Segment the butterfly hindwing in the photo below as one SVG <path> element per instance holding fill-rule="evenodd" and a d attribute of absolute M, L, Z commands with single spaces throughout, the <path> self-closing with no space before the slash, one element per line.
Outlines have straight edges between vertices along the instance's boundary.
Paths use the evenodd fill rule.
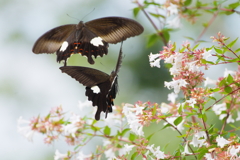
<path fill-rule="evenodd" d="M 95 69 L 86 67 L 70 66 L 64 66 L 66 67 L 61 67 L 59 68 L 63 71 L 62 72 L 66 73 L 70 76 L 75 79 L 80 83 L 87 87 L 91 87 L 108 80 L 109 79 L 109 75 L 105 73 Z"/>
<path fill-rule="evenodd" d="M 87 29 L 85 28 L 87 27 L 82 26 L 81 29 L 76 30 L 76 32 L 72 33 L 66 40 L 64 43 L 67 43 L 68 46 L 67 47 L 62 49 L 60 47 L 59 50 L 57 52 L 57 62 L 64 60 L 66 61 L 70 56 L 71 54 L 75 54 L 78 53 L 82 55 L 87 57 L 88 61 L 90 64 L 94 64 L 94 61 L 92 57 L 93 55 L 96 59 L 97 56 L 101 56 L 101 57 L 108 52 L 108 42 L 107 44 L 104 40 L 92 41 L 94 40 L 98 37 L 96 34 Z"/>

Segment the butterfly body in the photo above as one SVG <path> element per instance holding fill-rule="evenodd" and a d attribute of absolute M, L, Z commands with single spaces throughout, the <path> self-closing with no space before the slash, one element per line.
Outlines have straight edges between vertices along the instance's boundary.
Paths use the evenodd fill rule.
<path fill-rule="evenodd" d="M 33 47 L 33 52 L 37 54 L 44 53 L 52 53 L 56 52 L 57 56 L 57 62 L 65 61 L 64 67 L 66 66 L 66 62 L 69 57 L 73 54 L 79 53 L 80 54 L 87 57 L 89 63 L 94 65 L 94 61 L 92 57 L 102 56 L 108 53 L 108 43 L 112 43 L 115 44 L 122 41 L 126 40 L 127 38 L 135 36 L 141 34 L 143 31 L 143 27 L 137 22 L 131 19 L 120 17 L 105 17 L 90 21 L 85 23 L 81 21 L 77 24 L 70 24 L 57 27 L 50 30 L 41 36 L 35 43 Z"/>

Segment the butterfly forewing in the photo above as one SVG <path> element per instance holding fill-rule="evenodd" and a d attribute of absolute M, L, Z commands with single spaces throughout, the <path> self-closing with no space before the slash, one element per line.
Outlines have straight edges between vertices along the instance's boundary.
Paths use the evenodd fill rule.
<path fill-rule="evenodd" d="M 104 40 L 109 43 L 114 43 L 114 44 L 125 40 L 130 37 L 132 37 L 138 35 L 142 33 L 144 29 L 143 28 L 139 23 L 131 19 L 120 17 L 106 17 L 104 18 L 96 19 L 85 23 L 86 26 L 93 32 Z"/>
<path fill-rule="evenodd" d="M 70 25 L 65 25 L 54 28 L 50 30 L 44 34 L 39 38 L 38 39 L 35 43 L 32 50 L 35 54 L 46 53 L 53 53 L 57 51 L 61 46 L 64 41 L 68 38 L 70 34 L 76 30 L 76 25 L 74 24 L 68 24 Z"/>

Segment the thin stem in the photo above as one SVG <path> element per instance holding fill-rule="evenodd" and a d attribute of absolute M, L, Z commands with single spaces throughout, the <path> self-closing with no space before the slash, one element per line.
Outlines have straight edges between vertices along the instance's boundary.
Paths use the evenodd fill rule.
<path fill-rule="evenodd" d="M 147 18 L 153 26 L 157 33 L 159 35 L 163 42 L 166 47 L 167 43 L 167 42 L 165 38 L 164 37 L 163 33 L 161 31 L 160 33 L 158 28 L 153 21 L 149 16 L 146 11 L 145 11 L 143 6 L 137 1 L 137 3 L 139 7 L 140 9 L 141 7 L 141 9 Z"/>
<path fill-rule="evenodd" d="M 177 127 L 170 123 L 165 119 L 163 119 L 163 120 L 173 127 L 181 136 L 186 144 L 187 144 L 187 139 L 184 137 L 182 137 L 182 133 L 179 131 Z M 195 159 L 197 159 L 197 158 L 191 146 L 188 144 L 188 146 L 193 154 L 194 154 Z"/>
<path fill-rule="evenodd" d="M 227 111 L 227 115 L 225 119 L 224 123 L 219 134 L 221 135 L 222 134 L 225 127 L 227 123 L 227 119 L 229 118 L 230 114 L 230 112 L 233 106 L 231 106 Z M 233 97 L 232 100 L 233 102 Z M 232 103 L 231 102 L 231 104 L 232 104 Z"/>
<path fill-rule="evenodd" d="M 238 58 L 240 57 L 237 55 L 236 54 L 233 50 L 226 45 L 225 46 L 225 42 L 223 45 L 231 52 Z"/>
<path fill-rule="evenodd" d="M 206 26 L 198 37 L 197 40 L 196 39 L 194 43 L 197 44 L 202 36 L 203 36 L 209 27 L 213 22 L 216 18 L 218 14 L 218 11 L 214 13 L 213 16 L 209 21 L 207 26 Z"/>
<path fill-rule="evenodd" d="M 207 142 L 208 140 L 209 145 L 211 145 L 209 134 L 207 128 L 206 123 L 204 119 L 205 118 L 201 118 L 202 120 L 203 126 L 204 124 L 204 129 L 206 133 L 207 137 Z M 202 108 L 200 108 L 200 112 L 202 115 Z"/>
<path fill-rule="evenodd" d="M 238 89 L 234 90 L 228 94 L 224 96 L 218 100 L 212 105 L 208 108 L 205 110 L 207 111 L 213 107 L 213 105 L 217 104 L 219 102 L 228 96 L 239 90 L 240 88 L 236 88 Z"/>

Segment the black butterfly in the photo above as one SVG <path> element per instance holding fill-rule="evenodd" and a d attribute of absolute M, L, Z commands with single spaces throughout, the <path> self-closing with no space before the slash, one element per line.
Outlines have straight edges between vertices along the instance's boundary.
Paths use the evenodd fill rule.
<path fill-rule="evenodd" d="M 57 56 L 57 62 L 65 61 L 64 66 L 66 66 L 66 62 L 69 57 L 73 54 L 78 53 L 82 55 L 87 57 L 90 64 L 94 64 L 94 61 L 92 57 L 102 56 L 108 53 L 108 43 L 112 43 L 115 44 L 119 42 L 123 41 L 130 37 L 138 35 L 142 33 L 144 29 L 139 23 L 131 19 L 120 17 L 105 17 L 103 18 L 97 19 L 84 23 L 81 21 L 77 24 L 72 24 L 60 26 L 52 29 L 41 36 L 35 43 L 33 47 L 32 51 L 37 54 L 44 53 L 52 53 L 56 52 Z"/>
<path fill-rule="evenodd" d="M 98 120 L 100 119 L 100 114 L 102 111 L 106 113 L 106 118 L 108 113 L 108 112 L 112 112 L 112 107 L 114 104 L 113 100 L 117 97 L 116 96 L 118 89 L 117 74 L 121 65 L 122 59 L 122 43 L 121 46 L 119 53 L 118 61 L 116 65 L 116 69 L 109 75 L 101 71 L 92 68 L 75 66 L 68 66 L 60 67 L 61 71 L 67 74 L 85 86 L 86 86 L 86 90 L 85 95 L 88 96 L 88 100 L 92 101 L 93 106 L 98 106 L 97 111 L 95 115 L 95 119 Z"/>

